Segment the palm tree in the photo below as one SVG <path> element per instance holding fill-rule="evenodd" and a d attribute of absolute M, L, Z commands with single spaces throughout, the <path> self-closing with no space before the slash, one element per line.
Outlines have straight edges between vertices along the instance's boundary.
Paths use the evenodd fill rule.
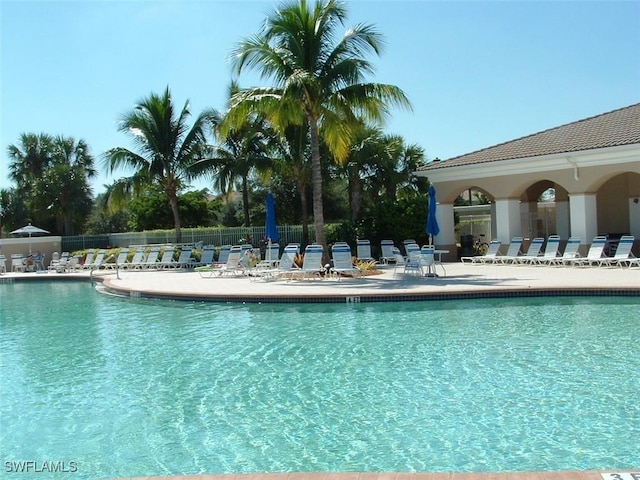
<path fill-rule="evenodd" d="M 198 174 L 190 170 L 194 163 L 206 157 L 209 149 L 206 143 L 205 130 L 212 112 L 202 112 L 195 120 L 190 129 L 186 121 L 191 114 L 187 101 L 179 113 L 175 109 L 168 86 L 161 95 L 153 94 L 139 102 L 133 110 L 123 116 L 119 129 L 130 136 L 137 148 L 138 153 L 121 147 L 111 149 L 105 153 L 104 160 L 106 166 L 111 172 L 120 167 L 129 167 L 135 172 L 129 177 L 118 180 L 110 192 L 113 200 L 123 199 L 130 195 L 139 195 L 144 186 L 153 185 L 160 186 L 166 194 L 173 216 L 177 243 L 181 242 L 181 227 L 178 206 L 178 194 L 188 181 Z"/>
<path fill-rule="evenodd" d="M 336 160 L 340 162 L 348 155 L 355 129 L 363 121 L 378 123 L 388 114 L 389 105 L 409 106 L 408 100 L 399 88 L 391 85 L 363 82 L 365 76 L 375 71 L 373 65 L 363 57 L 369 53 L 379 54 L 382 44 L 382 37 L 371 25 L 360 24 L 348 29 L 336 42 L 337 30 L 346 20 L 346 10 L 341 0 L 316 1 L 311 5 L 305 0 L 287 2 L 267 18 L 264 27 L 259 34 L 242 41 L 233 52 L 232 60 L 238 75 L 245 68 L 258 68 L 264 78 L 272 79 L 275 86 L 246 89 L 235 94 L 227 118 L 233 124 L 241 123 L 251 111 L 264 113 L 273 125 L 283 128 L 289 125 L 308 125 L 310 138 L 312 166 L 313 206 L 316 241 L 326 247 L 323 206 L 320 142 L 324 142 Z"/>
<path fill-rule="evenodd" d="M 273 131 L 262 115 L 252 114 L 239 126 L 224 131 L 224 134 L 219 134 L 219 127 L 225 120 L 222 114 L 214 112 L 209 118 L 213 131 L 217 138 L 218 144 L 212 147 L 210 158 L 195 162 L 192 171 L 202 175 L 213 175 L 216 190 L 228 194 L 239 182 L 242 193 L 244 221 L 244 226 L 250 226 L 249 189 L 249 177 L 254 172 L 264 172 L 271 166 L 272 161 L 268 154 L 270 139 L 273 135 Z M 232 82 L 229 91 L 229 100 L 238 90 L 237 83 Z"/>
<path fill-rule="evenodd" d="M 371 156 L 377 160 L 370 164 L 367 179 L 368 187 L 370 191 L 374 192 L 390 201 L 395 201 L 401 192 L 410 191 L 417 194 L 420 190 L 417 186 L 422 180 L 412 174 L 425 160 L 424 149 L 416 144 L 407 145 L 402 137 L 398 135 L 387 135 L 380 132 L 380 136 L 375 139 L 376 156 Z"/>
<path fill-rule="evenodd" d="M 74 235 L 76 227 L 83 224 L 91 209 L 92 203 L 92 191 L 88 181 L 95 176 L 94 159 L 86 142 L 81 139 L 77 141 L 71 137 L 58 136 L 53 139 L 51 150 L 51 164 L 34 183 L 34 206 L 38 206 L 41 211 L 47 211 L 53 214 L 56 220 L 56 231 L 64 235 Z"/>
<path fill-rule="evenodd" d="M 43 172 L 51 165 L 51 156 L 54 140 L 52 136 L 44 133 L 37 134 L 31 133 L 21 133 L 18 144 L 12 144 L 8 146 L 7 151 L 10 159 L 9 170 L 9 177 L 16 182 L 19 189 L 24 189 L 30 191 L 32 184 L 34 180 L 41 177 Z"/>
<path fill-rule="evenodd" d="M 95 175 L 94 160 L 85 141 L 63 136 L 54 137 L 47 134 L 22 133 L 18 145 L 9 145 L 8 152 L 11 159 L 10 168 L 10 178 L 17 183 L 17 191 L 24 200 L 26 209 L 33 220 L 46 227 L 51 229 L 55 219 L 55 230 L 59 233 L 68 235 L 73 233 L 76 226 L 83 224 L 92 202 L 92 193 L 87 180 Z"/>

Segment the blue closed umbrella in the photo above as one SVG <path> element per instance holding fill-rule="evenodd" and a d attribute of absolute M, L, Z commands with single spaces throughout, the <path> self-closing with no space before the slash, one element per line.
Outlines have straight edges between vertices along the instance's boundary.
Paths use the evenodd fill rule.
<path fill-rule="evenodd" d="M 430 185 L 428 192 L 428 214 L 427 219 L 426 232 L 429 237 L 430 244 L 433 244 L 432 237 L 438 235 L 440 231 L 436 218 L 436 193 L 435 189 L 433 185 Z"/>
<path fill-rule="evenodd" d="M 276 222 L 275 213 L 275 208 L 273 195 L 270 193 L 268 193 L 266 199 L 266 214 L 265 227 L 266 233 L 265 233 L 268 243 L 277 242 L 279 239 Z"/>

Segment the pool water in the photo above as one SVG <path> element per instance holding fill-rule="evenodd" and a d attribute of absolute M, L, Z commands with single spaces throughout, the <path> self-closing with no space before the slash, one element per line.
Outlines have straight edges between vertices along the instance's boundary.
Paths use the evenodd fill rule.
<path fill-rule="evenodd" d="M 640 465 L 640 347 L 640 298 L 602 297 L 540 298 L 340 305 L 325 304 L 235 305 L 118 299 L 98 294 L 86 283 L 42 283 L 0 284 L 0 448 L 3 474 L 9 461 L 74 462 L 80 478 L 176 474 L 299 471 L 509 471 L 628 469 Z M 61 474 L 39 473 L 36 478 L 60 478 Z"/>

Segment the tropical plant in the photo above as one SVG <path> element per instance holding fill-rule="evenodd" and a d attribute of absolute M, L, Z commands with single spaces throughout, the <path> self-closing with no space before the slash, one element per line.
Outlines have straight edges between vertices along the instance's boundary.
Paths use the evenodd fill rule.
<path fill-rule="evenodd" d="M 337 30 L 345 21 L 347 12 L 343 2 L 339 0 L 317 1 L 310 3 L 304 0 L 286 2 L 266 19 L 263 29 L 259 34 L 242 41 L 232 53 L 236 71 L 239 75 L 245 68 L 258 68 L 262 76 L 272 80 L 276 85 L 269 87 L 250 88 L 234 94 L 227 118 L 231 125 L 241 124 L 250 112 L 258 112 L 265 115 L 272 125 L 281 128 L 291 125 L 306 125 L 309 129 L 312 168 L 313 206 L 316 240 L 326 248 L 324 222 L 320 144 L 322 140 L 339 163 L 346 158 L 354 136 L 354 130 L 364 121 L 377 123 L 388 114 L 390 105 L 410 106 L 403 92 L 397 86 L 363 82 L 365 76 L 374 72 L 374 65 L 364 57 L 371 53 L 380 54 L 382 37 L 371 25 L 359 24 L 349 29 L 338 39 Z"/>
<path fill-rule="evenodd" d="M 127 167 L 133 169 L 133 174 L 116 182 L 110 192 L 110 201 L 122 201 L 131 197 L 139 196 L 145 186 L 156 185 L 164 191 L 172 213 L 177 243 L 181 242 L 181 224 L 178 203 L 178 196 L 188 181 L 198 176 L 201 172 L 192 170 L 193 163 L 209 157 L 209 148 L 206 142 L 206 129 L 213 112 L 205 111 L 197 116 L 192 126 L 188 126 L 187 121 L 191 114 L 187 101 L 178 113 L 175 106 L 168 86 L 161 95 L 152 94 L 140 101 L 132 111 L 123 115 L 119 130 L 127 134 L 135 145 L 137 152 L 121 147 L 110 149 L 104 154 L 104 165 L 112 172 L 118 168 Z"/>
<path fill-rule="evenodd" d="M 156 186 L 145 189 L 144 194 L 137 197 L 127 204 L 127 209 L 130 215 L 130 228 L 136 231 L 160 229 L 170 229 L 172 225 L 170 208 L 167 202 L 165 193 Z M 214 203 L 207 200 L 205 190 L 184 192 L 180 198 L 179 210 L 182 227 L 193 228 L 213 225 L 215 216 L 213 209 Z"/>
<path fill-rule="evenodd" d="M 10 160 L 9 167 L 9 178 L 16 182 L 18 189 L 30 191 L 33 180 L 39 178 L 42 174 L 51 164 L 51 156 L 53 145 L 53 136 L 43 133 L 38 134 L 30 133 L 21 133 L 18 144 L 12 144 L 7 147 L 7 152 Z"/>
<path fill-rule="evenodd" d="M 238 186 L 242 193 L 244 221 L 244 226 L 250 226 L 251 222 L 249 198 L 249 179 L 251 174 L 255 172 L 264 172 L 271 167 L 272 162 L 268 153 L 269 147 L 269 140 L 273 133 L 264 116 L 253 113 L 242 124 L 220 133 L 219 127 L 224 121 L 224 117 L 217 112 L 209 118 L 218 144 L 212 147 L 210 158 L 196 162 L 193 167 L 194 171 L 213 177 L 215 189 L 223 193 L 228 194 Z M 232 83 L 229 91 L 230 99 L 238 90 L 237 85 Z"/>
<path fill-rule="evenodd" d="M 90 212 L 92 204 L 92 193 L 88 180 L 95 175 L 94 160 L 85 141 L 63 136 L 54 137 L 47 134 L 23 133 L 20 138 L 18 145 L 9 145 L 8 152 L 10 159 L 10 178 L 17 183 L 16 192 L 19 198 L 23 198 L 28 216 L 42 226 L 62 234 L 70 235 L 83 225 Z"/>

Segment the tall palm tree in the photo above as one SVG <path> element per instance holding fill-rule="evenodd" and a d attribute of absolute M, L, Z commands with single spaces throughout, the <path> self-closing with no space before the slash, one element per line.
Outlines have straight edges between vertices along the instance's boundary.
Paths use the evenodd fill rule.
<path fill-rule="evenodd" d="M 37 134 L 31 133 L 21 133 L 18 144 L 12 144 L 7 147 L 7 152 L 10 159 L 9 170 L 9 177 L 16 182 L 18 188 L 30 190 L 32 183 L 35 179 L 40 178 L 42 174 L 51 164 L 51 157 L 54 140 L 52 136 L 44 133 Z"/>
<path fill-rule="evenodd" d="M 51 165 L 34 184 L 35 201 L 34 205 L 39 206 L 42 211 L 47 210 L 55 216 L 57 232 L 66 235 L 73 235 L 77 226 L 83 226 L 84 222 L 90 211 L 92 203 L 92 190 L 89 184 L 88 180 L 95 177 L 94 159 L 86 142 L 81 139 L 76 141 L 73 137 L 58 136 L 53 139 L 51 151 Z"/>
<path fill-rule="evenodd" d="M 242 124 L 220 133 L 220 125 L 225 122 L 224 114 L 217 112 L 212 112 L 209 119 L 217 144 L 210 149 L 211 157 L 195 162 L 192 171 L 202 175 L 212 176 L 216 190 L 228 194 L 239 182 L 243 201 L 244 226 L 250 226 L 249 189 L 249 178 L 252 173 L 263 173 L 271 166 L 272 161 L 268 154 L 270 138 L 274 133 L 263 115 L 254 113 L 248 116 Z M 229 101 L 239 89 L 236 83 L 232 82 L 229 89 Z"/>
<path fill-rule="evenodd" d="M 268 147 L 267 134 L 268 130 L 263 119 L 254 116 L 241 127 L 227 134 L 221 144 L 214 148 L 212 159 L 216 173 L 216 186 L 220 191 L 228 193 L 238 180 L 241 186 L 243 203 L 244 225 L 250 227 L 249 188 L 249 177 L 254 170 L 263 171 L 272 163 L 267 151 Z"/>
<path fill-rule="evenodd" d="M 367 180 L 369 190 L 376 192 L 379 197 L 383 196 L 390 201 L 396 200 L 400 192 L 409 190 L 417 194 L 419 190 L 418 185 L 420 179 L 412 174 L 425 160 L 424 149 L 416 144 L 407 145 L 402 136 L 382 134 L 374 140 L 377 152 L 375 156 L 376 161 L 369 164 Z"/>
<path fill-rule="evenodd" d="M 317 242 L 326 247 L 323 206 L 320 142 L 324 141 L 338 163 L 347 156 L 356 127 L 361 121 L 378 122 L 388 114 L 390 105 L 410 106 L 403 92 L 397 86 L 364 82 L 365 76 L 373 72 L 375 67 L 364 56 L 370 53 L 380 54 L 382 37 L 371 25 L 359 24 L 349 29 L 339 38 L 337 29 L 344 24 L 347 12 L 341 0 L 316 1 L 310 4 L 305 0 L 295 0 L 285 3 L 266 19 L 265 25 L 260 33 L 241 42 L 232 53 L 235 70 L 239 75 L 244 68 L 257 68 L 264 78 L 273 80 L 273 87 L 249 88 L 234 95 L 227 117 L 231 122 L 241 123 L 249 111 L 263 112 L 272 124 L 281 127 L 292 124 L 308 126 L 311 146 L 313 198 L 313 212 Z"/>
<path fill-rule="evenodd" d="M 168 86 L 161 95 L 151 94 L 139 102 L 133 110 L 122 117 L 119 130 L 129 135 L 137 148 L 138 153 L 122 147 L 118 147 L 108 150 L 104 157 L 105 166 L 112 172 L 119 167 L 129 167 L 134 171 L 131 176 L 119 180 L 109 192 L 115 201 L 124 198 L 128 195 L 138 195 L 145 185 L 158 185 L 165 191 L 173 216 L 177 242 L 181 242 L 181 226 L 178 205 L 178 196 L 185 183 L 196 175 L 190 168 L 197 161 L 207 157 L 209 148 L 206 143 L 206 127 L 212 112 L 204 112 L 198 115 L 190 129 L 186 121 L 191 114 L 188 101 L 178 113 L 175 107 Z"/>
<path fill-rule="evenodd" d="M 63 136 L 54 137 L 47 134 L 22 133 L 18 145 L 9 145 L 8 151 L 11 161 L 9 166 L 10 178 L 17 183 L 17 191 L 24 200 L 26 209 L 31 219 L 50 229 L 55 222 L 55 231 L 61 234 L 72 234 L 76 227 L 83 224 L 92 201 L 92 194 L 88 180 L 95 175 L 94 160 L 85 141 Z"/>

